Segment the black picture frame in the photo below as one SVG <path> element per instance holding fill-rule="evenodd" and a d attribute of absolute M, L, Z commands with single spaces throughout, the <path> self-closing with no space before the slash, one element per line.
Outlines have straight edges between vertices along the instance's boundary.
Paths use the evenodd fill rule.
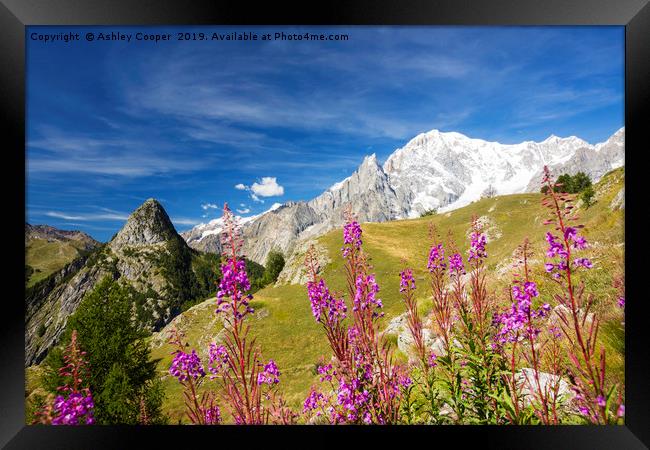
<path fill-rule="evenodd" d="M 7 258 L 4 287 L 12 287 L 3 295 L 0 355 L 0 444 L 9 448 L 127 448 L 137 446 L 165 448 L 181 441 L 185 447 L 200 445 L 198 439 L 209 439 L 216 445 L 226 445 L 226 439 L 257 439 L 282 445 L 313 445 L 315 434 L 325 433 L 333 446 L 348 442 L 353 436 L 380 442 L 390 437 L 407 445 L 453 445 L 458 448 L 469 442 L 482 448 L 508 448 L 637 449 L 650 447 L 650 423 L 648 390 L 650 345 L 644 324 L 647 310 L 641 275 L 645 261 L 644 221 L 643 158 L 647 151 L 647 117 L 650 94 L 650 7 L 647 0 L 579 0 L 407 1 L 391 2 L 387 0 L 308 2 L 293 5 L 265 2 L 254 6 L 231 0 L 181 2 L 168 0 L 113 1 L 99 0 L 2 0 L 0 7 L 0 108 L 8 130 L 1 136 L 4 162 L 8 165 L 2 178 L 5 208 L 5 241 L 13 244 Z M 495 427 L 364 427 L 177 427 L 37 427 L 24 425 L 24 290 L 22 267 L 14 263 L 25 256 L 23 247 L 25 199 L 25 27 L 31 25 L 164 25 L 300 24 L 385 25 L 623 25 L 626 31 L 625 119 L 626 135 L 626 238 L 635 244 L 626 248 L 625 262 L 626 272 L 626 412 L 625 426 Z"/>

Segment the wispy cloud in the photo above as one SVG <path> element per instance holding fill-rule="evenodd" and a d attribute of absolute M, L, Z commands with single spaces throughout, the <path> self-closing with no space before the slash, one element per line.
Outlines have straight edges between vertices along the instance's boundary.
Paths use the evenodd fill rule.
<path fill-rule="evenodd" d="M 27 142 L 28 155 L 27 166 L 30 173 L 80 173 L 129 177 L 137 177 L 193 171 L 204 167 L 206 161 L 201 162 L 191 158 L 183 158 L 181 153 L 164 147 L 170 147 L 162 143 L 147 142 L 140 139 L 127 139 L 110 136 L 101 137 L 71 133 L 52 127 L 42 127 L 38 138 L 30 138 Z"/>
<path fill-rule="evenodd" d="M 197 219 L 178 217 L 173 217 L 169 219 L 175 224 L 182 225 L 188 225 L 193 226 L 198 224 L 201 223 L 201 220 Z"/>
<path fill-rule="evenodd" d="M 43 215 L 54 218 L 72 221 L 123 221 L 128 219 L 128 214 L 102 213 L 97 213 L 81 214 L 83 213 L 70 214 L 62 212 L 54 211 L 46 211 Z"/>

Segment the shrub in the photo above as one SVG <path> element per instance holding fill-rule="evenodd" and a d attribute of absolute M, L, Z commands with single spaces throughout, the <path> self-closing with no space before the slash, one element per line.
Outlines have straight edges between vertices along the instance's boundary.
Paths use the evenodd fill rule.
<path fill-rule="evenodd" d="M 582 192 L 581 191 L 580 198 L 583 202 L 588 209 L 593 203 L 593 197 L 595 196 L 595 192 L 593 188 L 591 186 L 587 186 Z"/>
<path fill-rule="evenodd" d="M 268 255 L 266 261 L 265 268 L 264 277 L 263 277 L 265 284 L 275 283 L 277 280 L 280 273 L 284 267 L 285 261 L 283 254 L 277 250 L 273 249 Z"/>
<path fill-rule="evenodd" d="M 426 210 L 419 216 L 422 217 L 432 216 L 436 214 L 437 214 L 437 209 L 439 208 L 431 208 L 433 209 Z"/>

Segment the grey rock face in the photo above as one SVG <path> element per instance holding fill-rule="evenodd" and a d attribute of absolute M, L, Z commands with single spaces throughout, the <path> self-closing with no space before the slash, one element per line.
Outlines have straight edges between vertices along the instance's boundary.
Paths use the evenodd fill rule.
<path fill-rule="evenodd" d="M 312 245 L 314 249 L 314 253 L 318 266 L 318 271 L 322 270 L 331 260 L 329 257 L 327 249 L 315 240 L 309 240 L 305 241 L 300 241 L 296 246 L 290 257 L 286 261 L 285 265 L 276 282 L 276 286 L 287 284 L 294 284 L 305 285 L 309 280 L 309 276 L 305 264 L 305 260 L 307 252 Z"/>
<path fill-rule="evenodd" d="M 404 207 L 402 208 L 395 192 L 390 185 L 388 177 L 378 162 L 375 154 L 365 158 L 361 165 L 349 178 L 329 189 L 308 203 L 319 215 L 327 228 L 331 229 L 344 223 L 343 210 L 349 203 L 352 211 L 360 222 L 381 222 L 391 220 L 405 213 Z"/>
<path fill-rule="evenodd" d="M 610 205 L 610 209 L 613 210 L 620 209 L 624 209 L 625 207 L 625 190 L 626 189 L 622 188 L 611 202 Z"/>
<path fill-rule="evenodd" d="M 132 246 L 139 246 L 155 244 L 166 241 L 175 237 L 176 233 L 175 229 L 163 207 L 156 199 L 148 199 L 130 215 L 125 225 L 118 233 L 109 245 L 111 249 L 117 250 L 127 245 Z"/>
<path fill-rule="evenodd" d="M 319 218 L 315 211 L 306 202 L 290 202 L 262 216 L 250 223 L 245 225 L 243 229 L 244 245 L 243 252 L 250 259 L 264 265 L 268 253 L 275 247 L 285 255 L 289 255 L 292 251 L 298 236 L 307 228 L 317 222 Z"/>
<path fill-rule="evenodd" d="M 552 174 L 555 178 L 562 174 L 574 175 L 579 172 L 583 172 L 589 176 L 593 182 L 597 182 L 608 172 L 623 165 L 624 163 L 624 154 L 625 132 L 623 128 L 609 138 L 606 142 L 592 146 L 585 146 L 578 148 L 572 156 L 567 160 L 563 162 L 549 165 Z M 540 190 L 543 176 L 543 172 L 541 168 L 532 178 L 527 188 L 527 192 L 536 192 Z"/>
<path fill-rule="evenodd" d="M 212 253 L 221 253 L 222 246 L 220 239 L 220 234 L 213 234 L 202 237 L 201 233 L 193 229 L 188 231 L 187 231 L 180 234 L 190 247 L 203 252 Z"/>

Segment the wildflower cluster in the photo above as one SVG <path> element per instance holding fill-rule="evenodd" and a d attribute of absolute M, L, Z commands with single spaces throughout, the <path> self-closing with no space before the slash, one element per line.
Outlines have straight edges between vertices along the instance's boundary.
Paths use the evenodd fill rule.
<path fill-rule="evenodd" d="M 578 269 L 590 269 L 593 265 L 588 258 L 573 258 L 572 252 L 587 248 L 587 240 L 576 231 L 583 225 L 568 225 L 578 219 L 573 210 L 571 195 L 564 192 L 557 193 L 551 179 L 550 171 L 544 167 L 544 181 L 546 188 L 546 196 L 543 203 L 549 208 L 552 217 L 544 223 L 554 226 L 560 233 L 559 237 L 548 232 L 546 238 L 548 245 L 546 256 L 554 259 L 546 263 L 546 271 L 564 288 L 564 294 L 558 297 L 562 304 L 570 310 L 569 314 L 559 313 L 562 331 L 570 346 L 568 357 L 572 364 L 569 369 L 572 375 L 572 389 L 575 395 L 574 403 L 585 418 L 596 424 L 617 423 L 622 399 L 613 397 L 619 386 L 606 387 L 606 360 L 604 347 L 597 351 L 598 318 L 592 316 L 592 320 L 586 321 L 593 303 L 593 296 L 583 297 L 584 284 L 577 284 L 573 276 Z"/>
<path fill-rule="evenodd" d="M 443 271 L 443 273 L 446 268 L 445 253 L 442 242 L 431 247 L 429 254 L 427 265 L 427 269 L 431 272 L 435 270 Z"/>
<path fill-rule="evenodd" d="M 304 402 L 303 407 L 303 414 L 308 414 L 315 413 L 315 417 L 321 417 L 325 412 L 328 407 L 328 399 L 325 395 L 320 392 L 316 390 L 312 389 L 307 397 Z"/>
<path fill-rule="evenodd" d="M 310 301 L 313 314 L 316 320 L 320 322 L 322 314 L 325 314 L 324 320 L 332 322 L 339 322 L 346 318 L 347 308 L 345 301 L 341 298 L 337 298 L 329 292 L 325 283 L 322 279 L 317 282 L 311 281 L 308 282 L 308 294 Z"/>
<path fill-rule="evenodd" d="M 94 424 L 93 414 L 94 404 L 92 397 L 88 392 L 71 392 L 67 398 L 61 395 L 57 396 L 54 401 L 54 406 L 55 416 L 52 418 L 51 425 L 69 425 Z"/>
<path fill-rule="evenodd" d="M 274 361 L 271 359 L 264 367 L 263 372 L 258 374 L 257 384 L 259 385 L 266 384 L 271 385 L 279 383 L 279 379 L 280 373 Z"/>
<path fill-rule="evenodd" d="M 252 295 L 245 295 L 244 292 L 250 290 L 251 286 L 246 271 L 245 262 L 243 259 L 231 258 L 221 268 L 222 274 L 222 278 L 219 284 L 219 289 L 217 293 L 217 313 L 232 310 L 237 319 L 241 319 L 245 314 L 255 312 L 249 305 Z"/>
<path fill-rule="evenodd" d="M 415 280 L 411 269 L 406 269 L 400 273 L 400 292 L 403 293 L 407 292 L 409 290 L 416 290 Z"/>
<path fill-rule="evenodd" d="M 462 256 L 458 253 L 453 253 L 449 258 L 449 267 L 452 275 L 457 277 L 461 275 L 465 275 L 466 273 L 464 265 Z"/>
<path fill-rule="evenodd" d="M 360 250 L 362 245 L 362 230 L 358 222 L 355 219 L 354 221 L 350 221 L 345 224 L 343 229 L 344 245 L 342 249 L 343 257 L 347 258 L 353 250 Z"/>
<path fill-rule="evenodd" d="M 209 363 L 208 370 L 214 375 L 210 377 L 213 379 L 218 375 L 224 372 L 228 368 L 228 364 L 229 360 L 228 353 L 224 345 L 216 345 L 215 343 L 211 343 L 209 349 Z"/>
<path fill-rule="evenodd" d="M 73 330 L 70 342 L 66 348 L 63 357 L 65 364 L 59 371 L 64 380 L 65 384 L 57 388 L 60 394 L 48 403 L 42 410 L 36 413 L 36 423 L 58 425 L 89 425 L 94 424 L 94 401 L 89 388 L 83 386 L 83 379 L 87 374 L 87 363 L 85 359 L 86 352 L 82 351 L 78 342 L 77 331 Z"/>
<path fill-rule="evenodd" d="M 537 309 L 532 308 L 532 299 L 539 296 L 536 283 L 531 281 L 525 281 L 525 282 L 512 285 L 512 296 L 514 300 L 510 310 L 504 313 L 495 315 L 493 324 L 499 328 L 495 336 L 495 340 L 498 345 L 502 345 L 508 342 L 516 342 L 522 339 L 535 339 L 541 331 L 533 326 L 532 319 L 541 318 L 547 316 L 550 310 L 550 306 L 547 302 Z"/>
<path fill-rule="evenodd" d="M 313 388 L 304 404 L 303 413 L 308 414 L 315 413 L 319 418 L 325 413 L 329 423 L 395 423 L 398 418 L 400 391 L 398 372 L 392 363 L 389 349 L 381 345 L 377 330 L 377 319 L 382 316 L 383 303 L 378 296 L 379 288 L 362 248 L 362 229 L 350 212 L 346 210 L 346 223 L 344 227 L 342 254 L 346 261 L 345 269 L 348 283 L 348 294 L 352 302 L 351 324 L 347 327 L 343 323 L 347 309 L 343 297 L 330 294 L 323 279 L 318 276 L 312 259 L 308 253 L 307 264 L 310 269 L 311 280 L 307 284 L 308 293 L 314 317 L 323 327 L 334 355 L 333 363 L 319 366 L 320 382 L 329 383 L 334 395 L 326 397 Z"/>
<path fill-rule="evenodd" d="M 487 253 L 485 247 L 487 242 L 486 235 L 476 230 L 471 233 L 470 249 L 469 251 L 468 262 L 472 262 L 472 260 L 478 260 L 487 258 Z"/>
<path fill-rule="evenodd" d="M 379 317 L 384 314 L 378 311 L 383 307 L 381 299 L 377 298 L 379 287 L 376 282 L 374 274 L 359 274 L 356 279 L 356 290 L 353 302 L 353 311 L 370 311 L 373 317 Z"/>
<path fill-rule="evenodd" d="M 180 381 L 186 381 L 190 378 L 197 379 L 206 375 L 206 374 L 200 359 L 194 349 L 189 354 L 177 349 L 170 368 L 169 373 Z"/>

